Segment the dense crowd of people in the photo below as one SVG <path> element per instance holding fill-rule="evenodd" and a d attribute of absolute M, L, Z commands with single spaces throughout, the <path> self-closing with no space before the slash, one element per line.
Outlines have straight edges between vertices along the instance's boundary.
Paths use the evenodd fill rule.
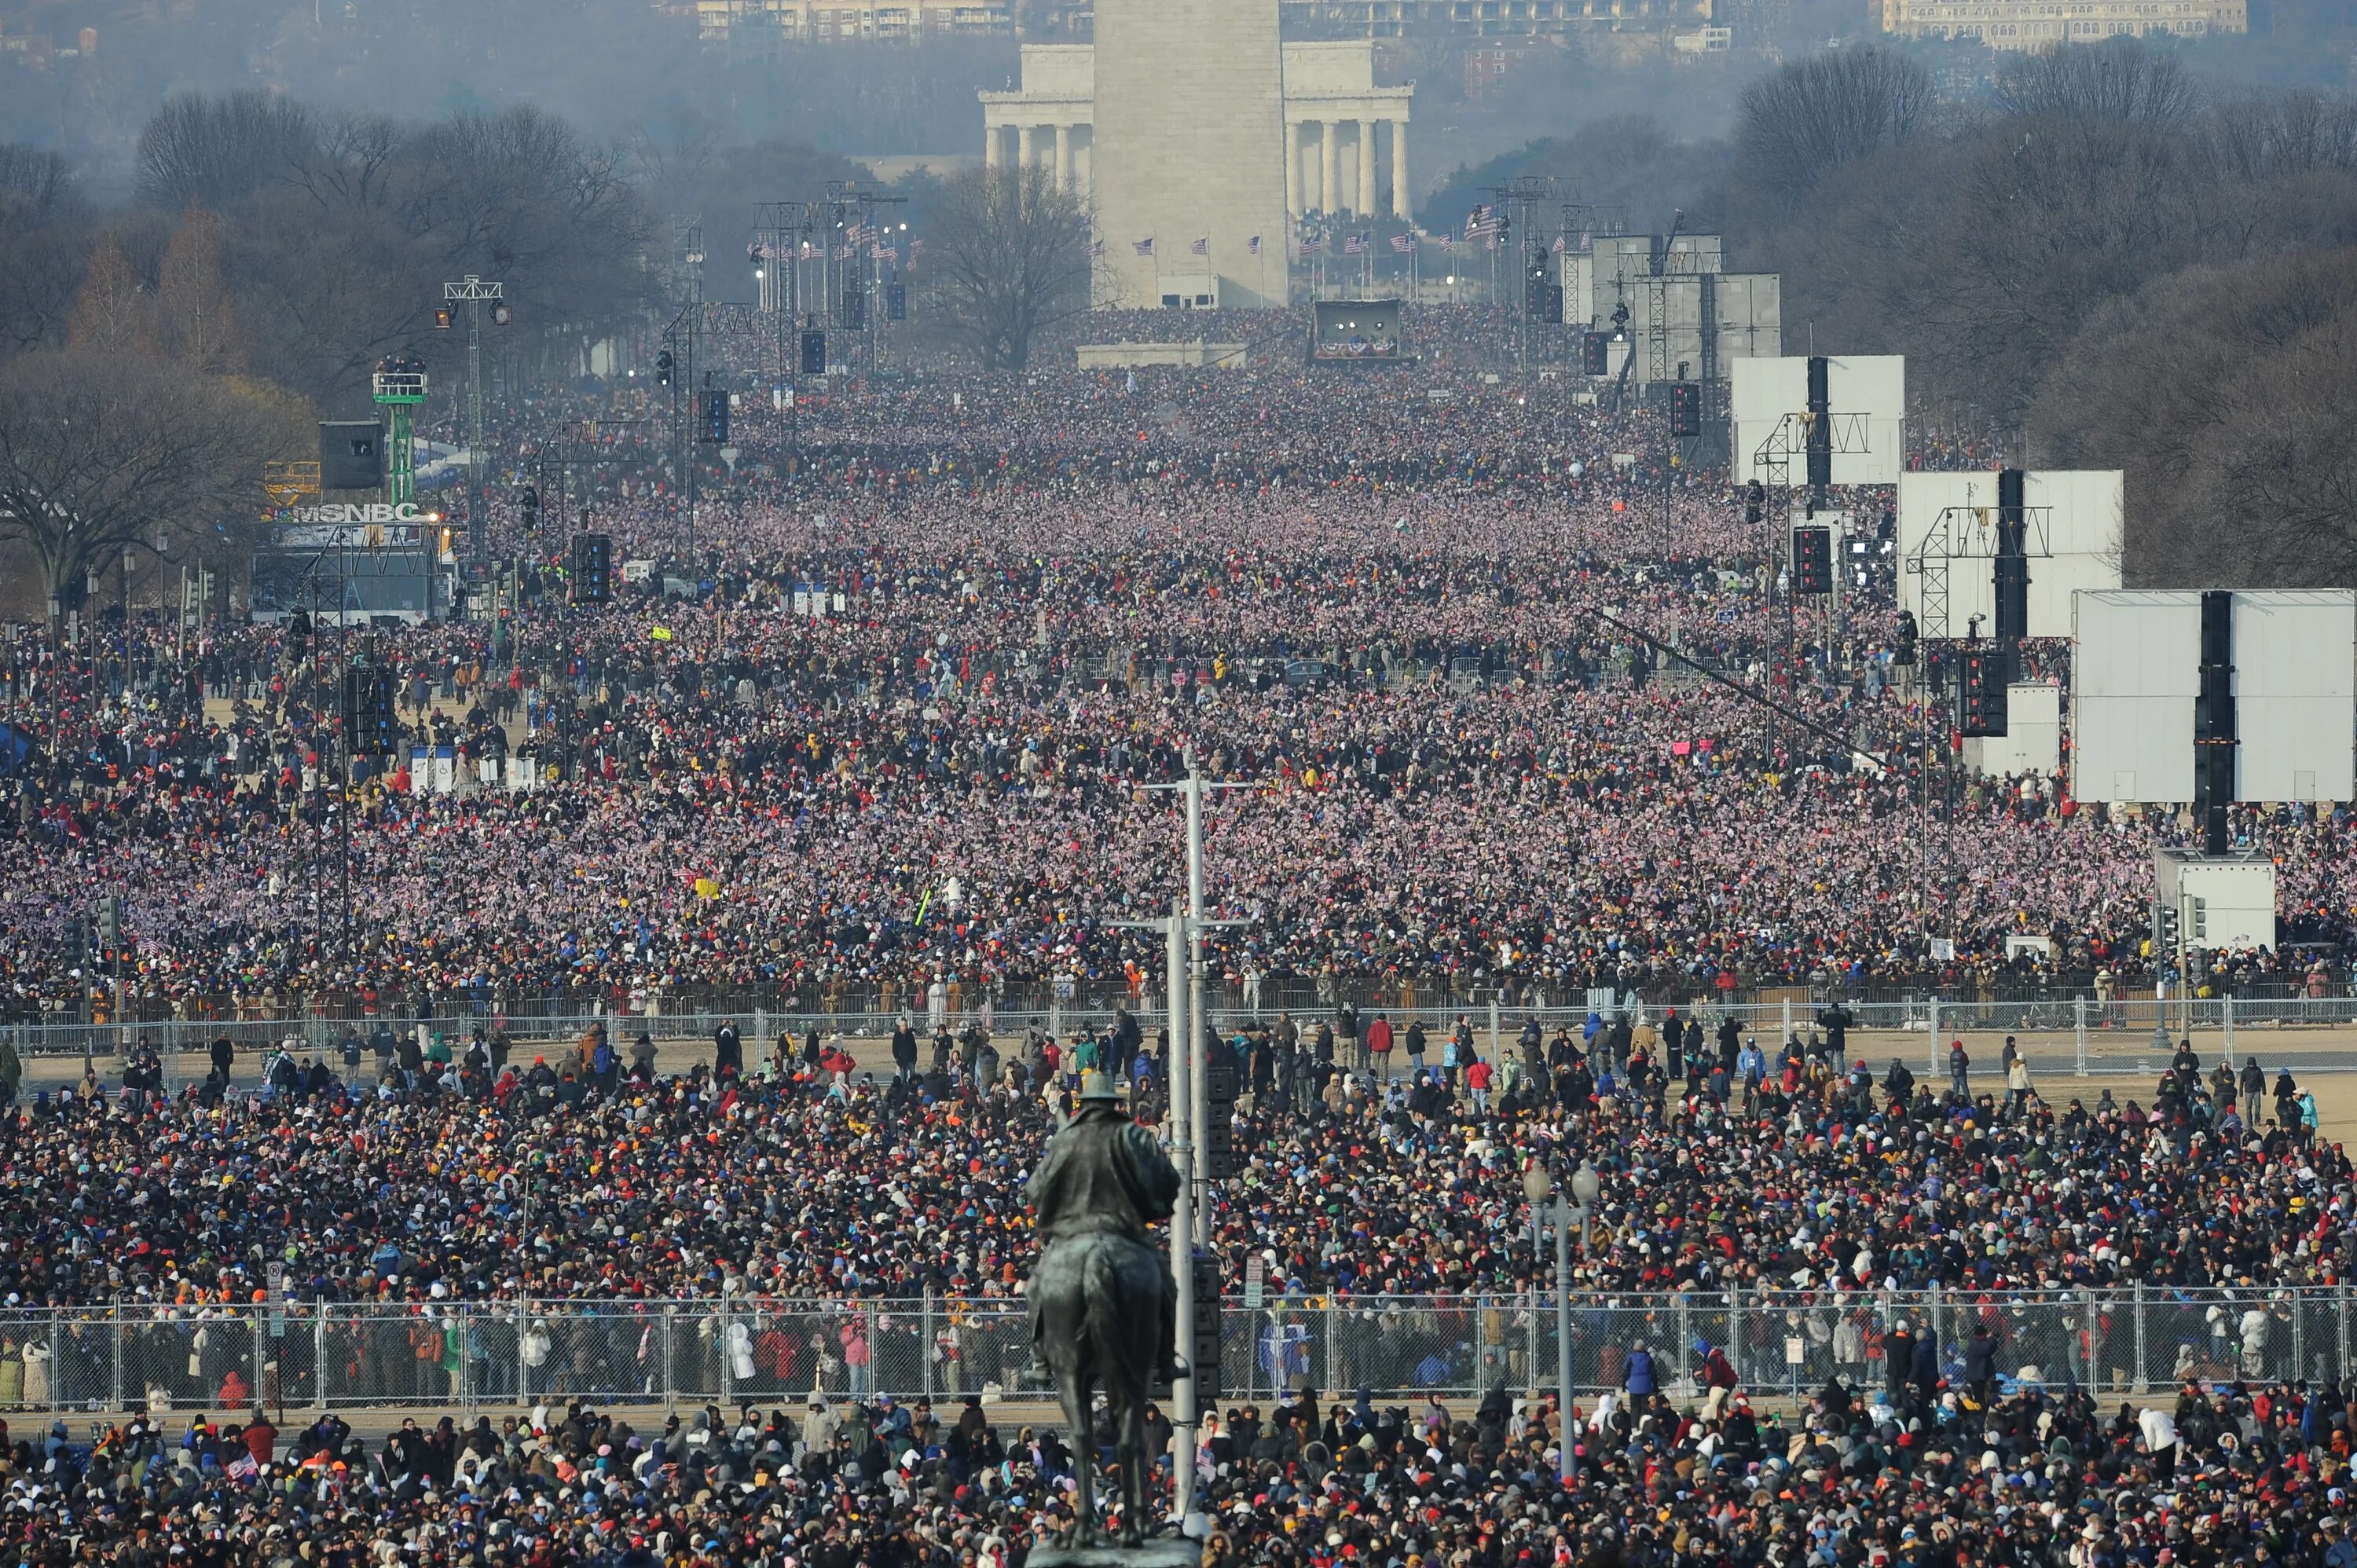
<path fill-rule="evenodd" d="M 1236 1053 L 1243 1166 L 1210 1231 L 1239 1278 L 1254 1258 L 1284 1289 L 1378 1298 L 1517 1292 L 1553 1274 L 1531 1247 L 1524 1168 L 1592 1163 L 1602 1179 L 1595 1241 L 1573 1273 L 1597 1292 L 1924 1289 L 2072 1291 L 2145 1283 L 2248 1290 L 2345 1282 L 2357 1192 L 2340 1146 L 2319 1141 L 2315 1101 L 2290 1076 L 2181 1056 L 2148 1103 L 2046 1100 L 2013 1050 L 1975 1083 L 1960 1046 L 1944 1085 L 1846 1059 L 1846 1019 L 1765 1048 L 1729 1025 L 1708 1036 L 1693 1017 L 1619 1017 L 1547 1036 L 1534 1021 L 1493 1054 L 1468 1023 L 1439 1037 L 1348 1008 L 1307 1028 L 1287 1014 L 1212 1047 Z M 658 1076 L 651 1044 L 587 1036 L 576 1049 L 522 1060 L 503 1038 L 388 1037 L 375 1073 L 273 1066 L 264 1095 L 232 1090 L 225 1069 L 174 1095 L 151 1088 L 136 1058 L 113 1094 L 94 1077 L 0 1122 L 0 1289 L 31 1305 L 245 1303 L 274 1264 L 289 1300 L 426 1302 L 548 1298 L 1004 1298 L 1030 1262 L 1021 1185 L 1081 1070 L 1117 1072 L 1150 1119 L 1168 1081 L 1167 1050 L 1122 1013 L 1108 1028 L 1060 1042 L 1039 1033 L 1007 1058 L 983 1030 L 900 1028 L 881 1077 L 814 1032 L 746 1047 L 728 1024 L 710 1062 L 683 1076 Z"/>
<path fill-rule="evenodd" d="M 1471 1412 L 1385 1405 L 1301 1389 L 1205 1423 L 1197 1523 L 1206 1563 L 1316 1568 L 1505 1568 L 1663 1563 L 1971 1566 L 2254 1563 L 2348 1568 L 2347 1453 L 2357 1426 L 2357 1390 L 2340 1381 L 2163 1390 L 2108 1411 L 2081 1390 L 1922 1386 L 1900 1371 L 1882 1386 L 1829 1385 L 1797 1412 L 1770 1413 L 1719 1388 L 1701 1405 L 1638 1388 L 1584 1405 L 1494 1393 Z M 1092 1455 L 1044 1426 L 1008 1430 L 972 1398 L 955 1410 L 813 1400 L 803 1411 L 717 1408 L 645 1425 L 575 1403 L 500 1420 L 407 1422 L 378 1444 L 330 1413 L 288 1435 L 265 1415 L 116 1424 L 88 1444 L 58 1429 L 14 1444 L 0 1506 L 15 1562 L 56 1563 L 603 1565 L 809 1564 L 815 1568 L 1016 1568 L 1070 1530 L 1072 1468 Z"/>
<path fill-rule="evenodd" d="M 1095 996 L 1140 992 L 1158 968 L 1150 934 L 1112 924 L 1162 909 L 1177 866 L 1169 780 L 1190 751 L 1211 774 L 1256 785 L 1215 811 L 1211 866 L 1224 977 L 1328 981 L 1361 997 L 1576 999 L 1600 983 L 1671 998 L 1770 983 L 1965 984 L 2005 968 L 2011 935 L 2048 938 L 2050 971 L 2151 979 L 2145 946 L 2150 851 L 2184 832 L 2174 815 L 2079 810 L 2062 777 L 1961 779 L 1894 644 L 1884 491 L 1836 496 L 1869 553 L 1840 611 L 1787 595 L 1740 499 L 1700 467 L 1665 467 L 1656 414 L 1576 400 L 1571 378 L 1490 381 L 1431 367 L 1369 377 L 1262 366 L 1237 371 L 888 379 L 745 427 L 689 519 L 656 424 L 573 445 L 582 391 L 538 394 L 517 432 L 519 482 L 572 469 L 618 556 L 657 564 L 608 608 L 567 605 L 563 532 L 524 538 L 511 499 L 498 506 L 500 540 L 537 553 L 524 605 L 496 618 L 298 638 L 288 627 L 106 620 L 70 646 L 22 628 L 9 643 L 0 699 L 27 753 L 0 775 L 10 836 L 0 967 L 16 1016 L 82 1016 L 115 973 L 91 959 L 91 907 L 120 894 L 128 1004 L 144 1015 L 262 1015 L 442 991 L 627 1008 L 699 990 L 881 1010 L 945 977 L 973 997 L 1064 977 Z M 2290 808 L 2240 818 L 2238 835 L 2278 859 L 2287 941 L 2322 944 L 2304 959 L 2244 954 L 2241 980 L 2297 981 L 2348 936 L 2346 813 Z M 335 801 L 342 664 L 359 657 L 396 672 L 408 725 L 393 756 L 361 764 L 347 858 Z M 452 747 L 442 780 L 406 768 L 410 744 Z M 1777 693 L 1792 717 L 1768 711 L 1712 677 Z M 609 455 L 628 449 L 656 466 L 631 481 Z"/>
<path fill-rule="evenodd" d="M 2341 1150 L 2318 1141 L 2296 1084 L 2181 1054 L 2147 1108 L 2048 1104 L 2006 1066 L 2006 1090 L 1843 1068 L 1836 1036 L 1732 1052 L 1668 1019 L 1614 1019 L 1486 1061 L 1465 1037 L 1399 1039 L 1348 1015 L 1236 1037 L 1243 1166 L 1211 1219 L 1228 1270 L 1258 1256 L 1281 1296 L 1329 1293 L 1363 1329 L 1335 1368 L 1364 1378 L 1376 1342 L 1420 1337 L 1396 1310 L 1410 1291 L 1494 1311 L 1541 1273 L 1522 1241 L 1523 1161 L 1592 1165 L 1603 1186 L 1577 1283 L 1633 1307 L 1748 1283 L 1775 1331 L 1816 1337 L 1799 1409 L 1769 1344 L 1675 1346 L 1580 1320 L 1582 1391 L 1564 1422 L 1537 1369 L 1511 1354 L 1453 1379 L 1488 1388 L 1480 1408 L 1321 1398 L 1307 1367 L 1203 1425 L 1196 1531 L 1220 1563 L 1908 1563 L 1919 1564 L 2269 1561 L 2342 1568 L 2353 1390 L 2290 1353 L 2283 1287 L 2345 1280 L 2357 1187 Z M 0 1515 L 17 1562 L 1014 1564 L 1070 1528 L 1071 1438 L 1045 1422 L 1015 1429 L 1000 1385 L 945 1311 L 942 1411 L 883 1396 L 856 1313 L 805 1350 L 764 1308 L 933 1290 L 974 1307 L 1014 1301 L 1029 1256 L 1019 1193 L 1078 1069 L 1125 1067 L 1138 1114 L 1157 1118 L 1163 1048 L 1114 1019 L 1108 1030 L 995 1064 L 985 1039 L 909 1044 L 882 1086 L 820 1043 L 716 1041 L 717 1069 L 657 1079 L 636 1052 L 500 1068 L 474 1047 L 448 1065 L 395 1057 L 372 1091 L 295 1084 L 259 1097 L 70 1096 L 1 1125 L 10 1300 L 169 1304 L 145 1412 L 76 1437 L 63 1423 L 0 1447 Z M 750 1326 L 732 1405 L 636 1427 L 565 1391 L 635 1391 L 632 1379 L 533 1344 L 467 1346 L 468 1357 L 522 1356 L 530 1388 L 487 1377 L 485 1398 L 530 1400 L 529 1414 L 404 1419 L 379 1443 L 328 1413 L 286 1439 L 268 1412 L 313 1402 L 274 1359 L 256 1390 L 226 1331 L 265 1258 L 286 1264 L 285 1312 L 324 1298 L 376 1302 L 393 1339 L 350 1346 L 356 1398 L 438 1396 L 443 1337 L 510 1318 L 450 1315 L 519 1292 L 554 1319 L 564 1306 L 694 1294 Z M 2225 1285 L 2222 1359 L 2192 1327 L 2143 1392 L 2108 1414 L 2086 1385 L 2095 1340 L 2078 1331 L 2034 1344 L 2005 1290 L 2042 1286 L 2054 1300 L 2123 1279 Z M 1937 1281 L 1952 1291 L 1943 1320 L 1910 1326 L 1881 1291 Z M 201 1359 L 209 1324 L 227 1348 L 193 1391 L 178 1388 L 176 1346 Z M 43 1335 L 43 1377 L 70 1380 L 76 1348 Z"/>
<path fill-rule="evenodd" d="M 644 384 L 535 390 L 502 416 L 516 483 L 547 487 L 540 532 L 507 497 L 486 526 L 525 563 L 520 600 L 491 618 L 350 630 L 92 614 L 73 640 L 19 628 L 0 658 L 0 1019 L 330 1019 L 340 1036 L 320 1060 L 297 1040 L 247 1090 L 226 1035 L 191 1083 L 136 1048 L 119 1070 L 20 1092 L 0 1123 L 0 1404 L 143 1407 L 141 1417 L 0 1436 L 0 1563 L 1019 1565 L 1067 1525 L 1078 1435 L 1005 1419 L 1031 1240 L 1023 1187 L 1084 1069 L 1117 1071 L 1141 1121 L 1162 1123 L 1170 1044 L 1135 1025 L 1162 972 L 1158 915 L 1181 884 L 1176 778 L 1190 757 L 1237 789 L 1208 811 L 1214 986 L 1234 1007 L 1236 1170 L 1207 1219 L 1226 1278 L 1261 1277 L 1278 1313 L 1329 1303 L 1337 1385 L 1480 1389 L 1479 1410 L 1324 1392 L 1274 1339 L 1265 1403 L 1233 1402 L 1200 1434 L 1207 1561 L 1324 1568 L 2357 1566 L 2344 1523 L 2357 1391 L 2297 1316 L 2357 1260 L 2357 1174 L 2294 1076 L 2181 1053 L 2144 1097 L 2051 1096 L 2013 1049 L 1976 1069 L 1959 1041 L 1943 1081 L 1857 1058 L 1837 1001 L 1788 1039 L 1756 1040 L 1700 1003 L 1769 983 L 1845 992 L 2094 975 L 2117 987 L 2170 977 L 2145 943 L 2152 851 L 2187 832 L 2172 814 L 2082 810 L 2062 775 L 1967 779 L 1901 652 L 1884 491 L 1834 494 L 1861 545 L 1839 606 L 1795 599 L 1742 495 L 1669 447 L 1658 413 L 1536 366 L 1491 381 L 1511 328 L 1480 311 L 1410 311 L 1410 365 L 1365 374 L 1298 365 L 1298 338 L 1238 370 L 883 376 L 769 397 L 770 326 L 716 308 L 706 357 L 746 398 L 730 448 L 687 473 Z M 2352 905 L 2345 811 L 2243 811 L 2236 835 L 2276 859 L 2287 943 L 2188 981 L 2339 989 Z M 1570 1273 L 1585 1305 L 1573 1409 L 1511 1330 L 1555 1277 L 1524 1182 L 1587 1166 L 1600 1186 Z M 888 1068 L 816 1028 L 746 1041 L 729 1023 L 690 1072 L 656 1071 L 658 1015 L 726 996 L 800 1014 L 866 1012 L 893 1034 Z M 404 1423 L 378 1443 L 328 1414 L 286 1438 L 277 1405 L 457 1397 L 464 1385 L 517 1415 Z M 2099 1407 L 2113 1292 L 2164 1292 L 2134 1406 Z M 660 1423 L 592 1408 L 650 1391 L 649 1349 L 674 1332 L 689 1374 L 741 1399 Z M 356 656 L 393 677 L 402 732 L 389 755 L 352 755 L 340 675 Z M 612 605 L 574 605 L 565 543 L 585 505 L 630 570 Z M 560 1050 L 516 1047 L 502 1011 L 551 1001 L 610 1021 Z M 1736 1343 L 1670 1342 L 1666 1301 L 1752 1301 Z M 1052 987 L 1074 999 L 1068 1036 L 993 1034 L 989 1010 Z M 313 1356 L 241 1356 L 269 1311 L 314 1326 Z M 885 1358 L 934 1367 L 943 1409 L 883 1399 Z M 1480 995 L 1506 1008 L 1507 1038 L 1422 1019 Z M 1412 1303 L 1506 1321 L 1436 1336 Z M 1982 442 L 1927 436 L 1924 463 L 1983 461 Z M 1948 1309 L 1911 1326 L 1891 1304 L 1936 1288 Z M 1552 1032 L 1540 1011 L 1621 998 Z M 2061 650 L 2029 647 L 2029 668 L 2068 679 Z"/>

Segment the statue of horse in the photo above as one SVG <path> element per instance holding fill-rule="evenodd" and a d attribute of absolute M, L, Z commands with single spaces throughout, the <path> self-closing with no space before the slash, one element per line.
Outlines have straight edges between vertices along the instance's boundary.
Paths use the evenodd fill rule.
<path fill-rule="evenodd" d="M 1115 1235 L 1087 1235 L 1049 1248 L 1029 1282 L 1033 1305 L 1039 1317 L 1041 1352 L 1053 1374 L 1074 1446 L 1077 1480 L 1074 1546 L 1094 1545 L 1101 1538 L 1091 1473 L 1095 1453 L 1094 1394 L 1102 1388 L 1111 1414 L 1121 1496 L 1120 1545 L 1142 1544 L 1151 1518 L 1148 1493 L 1154 1456 L 1147 1453 L 1146 1414 L 1166 1295 L 1165 1260 L 1152 1250 Z"/>

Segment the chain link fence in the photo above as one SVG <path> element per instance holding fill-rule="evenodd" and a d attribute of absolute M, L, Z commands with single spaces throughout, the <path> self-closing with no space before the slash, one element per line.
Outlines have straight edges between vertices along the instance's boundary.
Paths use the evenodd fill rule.
<path fill-rule="evenodd" d="M 1940 997 L 1846 1004 L 1854 1053 L 1867 1047 L 1856 1035 L 1876 1036 L 1873 1049 L 1944 1081 L 1947 1043 L 1960 1036 L 2015 1036 L 2037 1073 L 2159 1072 L 2177 1039 L 2191 1039 L 2208 1061 L 2223 1052 L 2307 1071 L 2357 1069 L 2357 1055 L 2326 1039 L 2323 1031 L 2357 1027 L 2357 997 L 2104 998 L 2081 994 L 2025 1001 Z M 110 1068 L 141 1045 L 157 1050 L 171 1087 L 203 1076 L 211 1042 L 225 1038 L 250 1062 L 282 1046 L 342 1066 L 348 1039 L 363 1073 L 376 1070 L 367 1038 L 382 1025 L 396 1034 L 412 1033 L 421 1022 L 311 1016 L 270 1020 L 161 1020 L 145 1024 L 5 1024 L 0 1033 L 24 1058 L 89 1058 Z M 621 1041 L 645 1031 L 660 1039 L 707 1040 L 724 1019 L 739 1026 L 749 1059 L 780 1033 L 881 1040 L 904 1012 L 925 1032 L 942 1022 L 958 1028 L 983 1016 L 972 1004 L 934 1013 L 921 998 L 893 1010 L 856 1012 L 675 1011 L 653 1015 L 576 1011 L 512 1014 L 458 1009 L 421 1023 L 456 1041 L 497 1023 L 524 1051 L 575 1042 L 600 1024 Z M 1598 998 L 1546 1005 L 1444 1002 L 1361 1008 L 1363 1019 L 1383 1013 L 1403 1037 L 1410 1022 L 1421 1021 L 1437 1046 L 1463 1016 L 1487 1057 L 1511 1047 L 1526 1024 L 1583 1034 L 1590 1015 L 1660 1025 L 1672 1011 L 1660 1005 Z M 1705 1001 L 1674 1010 L 1702 1025 L 1709 1049 L 1724 1020 L 1771 1049 L 1788 1036 L 1807 1039 L 1826 1004 L 1804 996 L 1770 1001 Z M 1166 1021 L 1152 998 L 1105 997 L 989 1012 L 989 1026 L 1003 1038 L 1037 1027 L 1060 1036 L 1110 1022 L 1114 1005 L 1127 1005 L 1149 1036 Z M 1285 1004 L 1238 993 L 1207 1002 L 1211 1024 L 1224 1031 L 1275 1019 Z M 1332 1018 L 1334 1008 L 1313 1000 L 1291 1013 L 1307 1029 Z"/>
<path fill-rule="evenodd" d="M 274 1409 L 469 1409 L 578 1398 L 597 1403 L 792 1405 L 811 1396 L 1049 1399 L 1053 1391 L 1031 1370 L 1028 1313 L 1020 1302 L 928 1299 L 862 1302 L 667 1301 L 131 1306 L 0 1312 L 0 1412 L 235 1412 L 258 1402 Z M 2100 1394 L 2143 1392 L 2179 1382 L 2324 1379 L 2349 1366 L 2352 1303 L 2347 1289 L 2230 1291 L 2153 1287 L 2040 1293 L 1736 1291 L 1679 1295 L 1577 1295 L 1562 1313 L 1547 1292 L 1417 1298 L 1282 1296 L 1222 1305 L 1222 1402 L 1269 1401 L 1286 1389 L 1453 1398 L 1556 1386 L 1566 1342 L 1572 1386 L 1585 1395 L 1626 1386 L 1638 1351 L 1649 1357 L 1658 1387 L 1676 1398 L 1698 1397 L 1706 1353 L 1723 1348 L 1753 1394 L 1806 1396 L 1835 1377 L 1868 1389 L 1930 1375 L 1960 1383 L 1975 1329 L 1990 1329 L 1998 1387 L 2080 1385 Z"/>

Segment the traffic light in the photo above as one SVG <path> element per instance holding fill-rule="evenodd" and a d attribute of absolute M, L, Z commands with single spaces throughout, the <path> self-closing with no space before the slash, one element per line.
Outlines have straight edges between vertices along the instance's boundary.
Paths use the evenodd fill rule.
<path fill-rule="evenodd" d="M 842 301 L 842 322 L 846 329 L 856 332 L 866 330 L 866 295 L 864 286 L 856 285 L 845 290 Z"/>
<path fill-rule="evenodd" d="M 1811 524 L 1794 527 L 1792 541 L 1794 592 L 1804 595 L 1829 595 L 1833 590 L 1829 527 Z"/>
<path fill-rule="evenodd" d="M 1593 377 L 1601 377 L 1609 374 L 1609 335 L 1600 331 L 1591 330 L 1583 334 L 1581 350 L 1582 374 Z"/>
<path fill-rule="evenodd" d="M 97 928 L 101 951 L 114 952 L 119 949 L 121 931 L 120 899 L 117 896 L 108 895 L 100 899 L 97 910 Z"/>
<path fill-rule="evenodd" d="M 1671 385 L 1669 409 L 1670 435 L 1673 439 L 1692 439 L 1700 437 L 1702 418 L 1702 388 L 1697 382 L 1679 381 Z"/>
<path fill-rule="evenodd" d="M 800 373 L 806 376 L 825 376 L 827 368 L 826 333 L 821 329 L 808 329 L 801 333 L 799 364 Z"/>
<path fill-rule="evenodd" d="M 903 321 L 907 318 L 907 286 L 904 283 L 895 282 L 886 285 L 886 319 L 895 322 Z"/>
<path fill-rule="evenodd" d="M 1223 1042 L 1214 1039 L 1206 1042 L 1205 1098 L 1208 1102 L 1206 1124 L 1198 1133 L 1206 1141 L 1208 1176 L 1214 1180 L 1231 1180 L 1240 1173 L 1240 1162 L 1235 1145 L 1233 1129 L 1234 1108 L 1238 1093 L 1238 1077 L 1232 1050 Z"/>
<path fill-rule="evenodd" d="M 449 329 L 453 324 L 453 313 L 447 306 L 436 308 L 434 313 L 436 328 L 441 330 Z"/>
<path fill-rule="evenodd" d="M 1194 1309 L 1192 1343 L 1177 1347 L 1190 1367 L 1199 1410 L 1223 1397 L 1221 1371 L 1222 1337 L 1222 1273 L 1218 1256 L 1206 1249 L 1193 1250 L 1191 1262 Z M 1151 1390 L 1153 1398 L 1166 1402 L 1174 1396 L 1171 1385 L 1157 1380 Z"/>
<path fill-rule="evenodd" d="M 344 680 L 345 730 L 349 750 L 355 756 L 387 756 L 398 749 L 398 726 L 393 682 L 387 671 L 363 664 L 347 670 Z"/>
<path fill-rule="evenodd" d="M 572 543 L 571 575 L 571 598 L 575 604 L 604 605 L 611 602 L 610 538 L 607 534 L 586 532 L 575 535 Z"/>
<path fill-rule="evenodd" d="M 1912 612 L 1902 609 L 1898 613 L 1895 647 L 1892 660 L 1894 666 L 1911 667 L 1917 662 L 1918 625 Z"/>
<path fill-rule="evenodd" d="M 1760 526 L 1765 516 L 1765 489 L 1761 482 L 1755 478 L 1744 489 L 1745 519 L 1748 525 L 1754 527 Z"/>
<path fill-rule="evenodd" d="M 705 388 L 698 391 L 698 440 L 701 444 L 725 446 L 729 440 L 729 395 L 724 389 Z"/>
<path fill-rule="evenodd" d="M 2178 908 L 2167 903 L 2158 903 L 2155 908 L 2154 954 L 2155 959 L 2177 952 L 2179 940 L 2179 918 Z"/>
<path fill-rule="evenodd" d="M 658 352 L 655 360 L 655 378 L 658 385 L 670 386 L 673 382 L 675 360 L 671 351 L 665 349 Z"/>
<path fill-rule="evenodd" d="M 536 487 L 525 486 L 521 494 L 520 500 L 522 525 L 527 532 L 537 531 L 540 521 L 541 499 Z"/>
<path fill-rule="evenodd" d="M 1968 737 L 2002 737 L 2007 734 L 2007 697 L 2004 662 L 1994 650 L 1974 649 L 1966 650 L 1960 660 L 1960 733 Z"/>

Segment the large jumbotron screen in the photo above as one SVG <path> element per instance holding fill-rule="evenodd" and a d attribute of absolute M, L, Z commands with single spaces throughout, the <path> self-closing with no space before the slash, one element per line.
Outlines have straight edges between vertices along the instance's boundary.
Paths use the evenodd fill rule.
<path fill-rule="evenodd" d="M 1309 357 L 1316 362 L 1393 362 L 1405 358 L 1401 322 L 1401 301 L 1394 299 L 1366 301 L 1319 301 L 1313 304 L 1313 328 Z"/>

